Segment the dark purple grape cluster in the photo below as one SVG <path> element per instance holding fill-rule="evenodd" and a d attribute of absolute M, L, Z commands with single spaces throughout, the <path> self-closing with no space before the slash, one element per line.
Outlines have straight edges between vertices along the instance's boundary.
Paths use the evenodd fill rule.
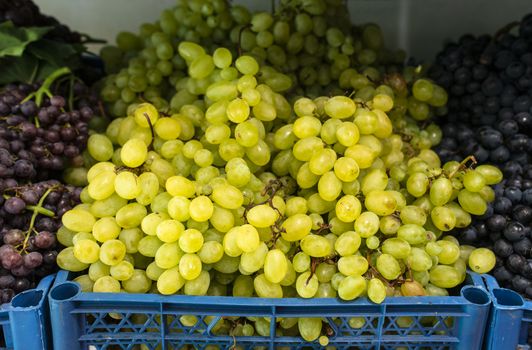
<path fill-rule="evenodd" d="M 436 121 L 442 125 L 443 137 L 436 150 L 443 162 L 454 160 L 460 161 L 471 154 L 478 162 L 495 164 L 503 171 L 505 179 L 495 187 L 495 201 L 490 204 L 486 213 L 473 221 L 473 225 L 457 233 L 464 243 L 492 248 L 497 256 L 497 264 L 493 273 L 501 285 L 515 290 L 528 298 L 532 298 L 532 14 L 523 17 L 516 34 L 511 34 L 510 26 L 493 36 L 474 37 L 466 34 L 456 43 L 449 43 L 438 56 L 428 75 L 449 92 L 448 113 Z"/>
<path fill-rule="evenodd" d="M 61 216 L 67 211 L 79 203 L 80 188 L 62 185 L 58 180 L 51 180 L 30 184 L 19 185 L 14 179 L 0 179 L 0 206 L 0 303 L 9 302 L 13 296 L 22 291 L 35 287 L 42 277 L 46 276 L 56 271 L 56 257 L 58 253 L 58 244 L 56 240 L 55 233 L 61 225 Z"/>
<path fill-rule="evenodd" d="M 60 41 L 68 43 L 80 43 L 82 39 L 81 35 L 79 33 L 72 31 L 65 25 L 58 22 L 58 20 L 53 17 L 42 14 L 38 6 L 32 0 L 0 0 L 0 22 L 11 21 L 16 27 L 42 27 L 47 26 L 54 27 L 46 34 L 46 38 L 57 41 Z"/>
<path fill-rule="evenodd" d="M 81 153 L 85 149 L 88 137 L 89 121 L 94 117 L 94 109 L 97 104 L 97 100 L 83 83 L 77 82 L 72 86 L 74 99 L 68 102 L 69 91 L 62 93 L 57 91 L 55 96 L 43 98 L 39 107 L 33 99 L 24 101 L 29 94 L 36 90 L 40 86 L 23 84 L 17 85 L 6 85 L 0 95 L 0 179 L 15 178 L 19 182 L 38 181 L 53 178 L 61 178 L 61 173 L 67 165 L 82 165 Z"/>

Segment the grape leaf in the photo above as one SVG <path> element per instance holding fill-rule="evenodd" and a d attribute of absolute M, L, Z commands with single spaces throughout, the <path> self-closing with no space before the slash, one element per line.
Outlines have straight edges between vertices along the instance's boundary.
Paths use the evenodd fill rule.
<path fill-rule="evenodd" d="M 38 74 L 39 66 L 39 60 L 35 56 L 29 55 L 24 55 L 20 57 L 6 57 L 0 58 L 0 83 L 2 85 L 14 82 L 30 82 Z"/>
<path fill-rule="evenodd" d="M 77 51 L 72 45 L 46 39 L 42 39 L 27 46 L 27 52 L 57 67 L 67 66 L 73 69 L 77 68 L 79 65 L 79 56 Z"/>
<path fill-rule="evenodd" d="M 40 39 L 53 28 L 49 27 L 14 27 L 11 22 L 5 22 L 0 24 L 0 57 L 13 56 L 21 56 L 24 52 L 27 45 Z"/>

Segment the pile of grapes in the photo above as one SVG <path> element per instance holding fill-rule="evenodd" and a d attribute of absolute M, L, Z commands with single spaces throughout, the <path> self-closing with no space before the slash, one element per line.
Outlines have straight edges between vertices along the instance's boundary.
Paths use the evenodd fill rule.
<path fill-rule="evenodd" d="M 60 268 L 85 273 L 76 278 L 85 291 L 206 295 L 275 297 L 338 297 L 349 301 L 364 295 L 377 304 L 389 296 L 449 295 L 447 290 L 464 282 L 467 266 L 481 274 L 492 269 L 496 261 L 492 251 L 459 245 L 457 239 L 445 233 L 470 224 L 472 215 L 483 215 L 495 194 L 490 186 L 500 182 L 503 174 L 494 166 L 482 165 L 473 169 L 469 159 L 443 164 L 427 142 L 415 147 L 394 132 L 388 113 L 394 112 L 396 96 L 407 98 L 408 89 L 369 82 L 350 96 L 298 98 L 291 104 L 282 94 L 283 84 L 267 84 L 269 73 L 279 81 L 291 78 L 260 64 L 250 55 L 233 56 L 227 48 L 218 48 L 211 52 L 196 43 L 180 41 L 176 50 L 187 67 L 187 85 L 196 92 L 193 102 L 176 110 L 156 108 L 152 103 L 130 104 L 128 116 L 113 120 L 104 134 L 93 134 L 88 141 L 88 153 L 98 162 L 87 171 L 88 185 L 80 194 L 82 203 L 64 214 L 58 240 L 67 247 L 56 257 Z M 426 80 L 417 80 L 410 98 L 427 107 L 443 89 Z M 322 323 L 299 318 L 301 335 L 310 342 L 322 334 Z M 217 332 L 228 332 L 223 320 L 217 327 Z M 256 321 L 254 332 L 264 328 Z"/>
<path fill-rule="evenodd" d="M 510 30 L 511 26 L 492 36 L 475 37 L 466 35 L 457 42 L 448 44 L 438 56 L 434 65 L 429 73 L 431 77 L 449 91 L 448 114 L 439 120 L 442 125 L 443 134 L 442 143 L 435 149 L 443 160 L 458 160 L 467 155 L 474 155 L 478 162 L 487 162 L 502 168 L 506 179 L 495 187 L 496 200 L 489 205 L 486 214 L 474 220 L 472 226 L 461 230 L 460 237 L 464 243 L 492 248 L 498 257 L 494 275 L 502 286 L 516 290 L 528 298 L 532 297 L 532 172 L 532 15 L 523 17 L 514 35 Z"/>
<path fill-rule="evenodd" d="M 68 80 L 60 84 L 56 79 L 62 79 L 69 73 L 69 69 L 60 69 L 52 74 L 41 84 L 11 84 L 5 86 L 0 94 L 0 194 L 0 238 L 2 242 L 0 249 L 0 299 L 2 303 L 10 301 L 14 294 L 35 286 L 41 278 L 57 270 L 56 259 L 59 248 L 56 242 L 55 234 L 61 225 L 61 216 L 78 204 L 81 189 L 64 185 L 55 179 L 62 179 L 62 173 L 67 166 L 82 166 L 84 162 L 81 155 L 86 146 L 89 135 L 89 121 L 93 120 L 94 112 L 98 106 L 96 96 L 90 93 L 88 87 L 80 81 Z M 81 180 L 76 182 L 83 183 L 85 173 L 81 172 Z M 69 177 L 76 183 L 74 176 Z"/>

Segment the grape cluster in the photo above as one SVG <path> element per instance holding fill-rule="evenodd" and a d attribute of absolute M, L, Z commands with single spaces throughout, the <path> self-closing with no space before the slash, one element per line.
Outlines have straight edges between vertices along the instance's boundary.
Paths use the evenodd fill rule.
<path fill-rule="evenodd" d="M 88 124 L 94 116 L 94 111 L 97 106 L 97 100 L 83 83 L 77 82 L 72 87 L 74 95 L 69 98 L 69 91 L 58 90 L 55 95 L 36 97 L 41 95 L 41 90 L 45 85 L 12 84 L 5 86 L 0 96 L 0 179 L 15 179 L 19 182 L 38 181 L 53 178 L 60 178 L 63 171 L 67 166 L 74 165 L 80 166 L 84 164 L 81 155 L 86 146 L 89 129 Z M 42 99 L 38 104 L 37 99 Z"/>
<path fill-rule="evenodd" d="M 46 34 L 46 38 L 67 43 L 80 43 L 82 38 L 79 33 L 71 31 L 66 25 L 62 24 L 52 17 L 41 13 L 39 7 L 31 0 L 0 0 L 0 22 L 11 21 L 16 27 L 43 27 L 48 26 L 52 27 L 51 31 Z"/>
<path fill-rule="evenodd" d="M 9 302 L 14 295 L 22 291 L 35 287 L 41 278 L 52 273 L 57 269 L 56 258 L 59 248 L 56 242 L 55 233 L 61 226 L 60 217 L 79 202 L 79 195 L 80 189 L 62 185 L 57 180 L 51 180 L 30 184 L 19 185 L 14 179 L 1 179 L 0 184 L 0 191 L 3 195 L 0 199 L 0 237 L 2 241 L 0 248 L 0 303 Z"/>
<path fill-rule="evenodd" d="M 494 194 L 490 186 L 501 181 L 502 173 L 492 165 L 471 169 L 467 161 L 442 164 L 427 142 L 421 142 L 417 150 L 394 131 L 388 113 L 396 113 L 397 123 L 418 111 L 396 111 L 394 104 L 412 88 L 425 105 L 423 118 L 428 117 L 429 104 L 441 104 L 447 97 L 438 86 L 420 79 L 411 87 L 370 83 L 350 96 L 298 98 L 291 104 L 284 96 L 282 84 L 259 83 L 269 73 L 250 55 L 234 58 L 229 49 L 219 47 L 211 53 L 193 42 L 181 42 L 176 50 L 187 66 L 188 86 L 197 93 L 194 103 L 184 105 L 177 111 L 159 110 L 151 103 L 130 104 L 127 116 L 111 121 L 105 134 L 93 134 L 88 141 L 88 153 L 98 162 L 87 171 L 88 184 L 80 194 L 82 203 L 63 215 L 59 241 L 67 247 L 56 257 L 60 268 L 84 273 L 76 278 L 85 291 L 175 294 L 278 297 L 337 297 L 348 301 L 365 295 L 378 304 L 387 296 L 448 295 L 447 289 L 458 286 L 465 278 L 467 265 L 479 273 L 491 270 L 496 262 L 492 251 L 459 245 L 457 239 L 445 233 L 470 224 L 472 215 L 483 215 Z M 299 334 L 309 342 L 323 335 L 321 319 L 299 318 Z M 262 332 L 261 318 L 247 332 Z M 223 321 L 215 331 L 225 332 L 233 326 Z M 282 81 L 286 76 L 278 72 L 270 74 Z"/>
<path fill-rule="evenodd" d="M 463 242 L 492 248 L 497 255 L 497 267 L 493 273 L 501 285 L 513 289 L 532 299 L 532 247 L 531 240 L 532 206 L 531 202 L 532 124 L 532 15 L 526 15 L 520 23 L 517 34 L 511 34 L 506 28 L 493 36 L 474 37 L 469 35 L 464 36 L 456 43 L 449 43 L 438 56 L 428 75 L 449 91 L 448 113 L 438 121 L 442 124 L 443 138 L 436 150 L 443 160 L 458 160 L 471 154 L 480 162 L 487 162 L 497 166 L 504 171 L 505 180 L 495 187 L 496 200 L 488 206 L 486 214 L 473 221 L 473 225 L 459 233 Z"/>
<path fill-rule="evenodd" d="M 258 75 L 259 81 L 289 91 L 290 96 L 303 95 L 312 97 L 343 94 L 346 90 L 361 89 L 379 77 L 376 67 L 402 63 L 405 54 L 391 52 L 384 47 L 381 30 L 377 25 L 352 26 L 349 21 L 347 8 L 344 2 L 339 0 L 291 1 L 282 1 L 274 15 L 264 12 L 252 13 L 243 6 L 229 4 L 224 0 L 194 1 L 182 0 L 173 8 L 163 11 L 159 22 L 143 24 L 138 35 L 124 32 L 117 35 L 117 47 L 106 46 L 101 53 L 108 69 L 115 74 L 109 76 L 102 91 L 102 98 L 111 105 L 110 111 L 117 116 L 125 115 L 128 104 L 145 100 L 162 110 L 168 107 L 177 110 L 183 105 L 192 103 L 198 94 L 195 88 L 187 84 L 187 66 L 185 60 L 176 54 L 178 45 L 182 40 L 198 43 L 209 51 L 221 46 L 229 49 L 233 55 L 246 54 L 255 58 L 264 67 L 264 76 Z"/>

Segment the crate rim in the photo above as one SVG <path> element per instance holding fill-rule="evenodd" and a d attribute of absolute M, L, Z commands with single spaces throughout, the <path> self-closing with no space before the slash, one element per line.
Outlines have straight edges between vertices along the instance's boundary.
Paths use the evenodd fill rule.
<path fill-rule="evenodd" d="M 336 298 L 313 298 L 309 299 L 299 298 L 268 298 L 221 296 L 197 296 L 176 294 L 172 295 L 133 293 L 106 293 L 82 292 L 80 286 L 77 282 L 69 280 L 69 276 L 72 272 L 60 270 L 50 291 L 49 298 L 57 302 L 68 301 L 127 302 L 141 302 L 166 303 L 173 304 L 183 302 L 202 305 L 209 305 L 215 303 L 221 306 L 246 306 L 252 304 L 257 307 L 268 307 L 275 306 L 296 308 L 307 305 L 310 299 L 313 305 L 322 307 L 333 306 L 350 306 L 373 307 L 397 306 L 456 305 L 472 304 L 485 307 L 493 302 L 489 292 L 485 287 L 481 275 L 468 271 L 468 274 L 472 280 L 473 284 L 460 286 L 460 295 L 446 296 L 425 296 L 405 297 L 399 296 L 387 297 L 383 303 L 377 304 L 369 301 L 367 297 L 346 301 Z M 58 288 L 67 288 L 69 293 L 67 297 L 57 298 Z M 477 294 L 483 301 L 474 301 L 475 295 L 469 295 L 470 293 Z M 145 297 L 149 295 L 149 300 Z"/>

